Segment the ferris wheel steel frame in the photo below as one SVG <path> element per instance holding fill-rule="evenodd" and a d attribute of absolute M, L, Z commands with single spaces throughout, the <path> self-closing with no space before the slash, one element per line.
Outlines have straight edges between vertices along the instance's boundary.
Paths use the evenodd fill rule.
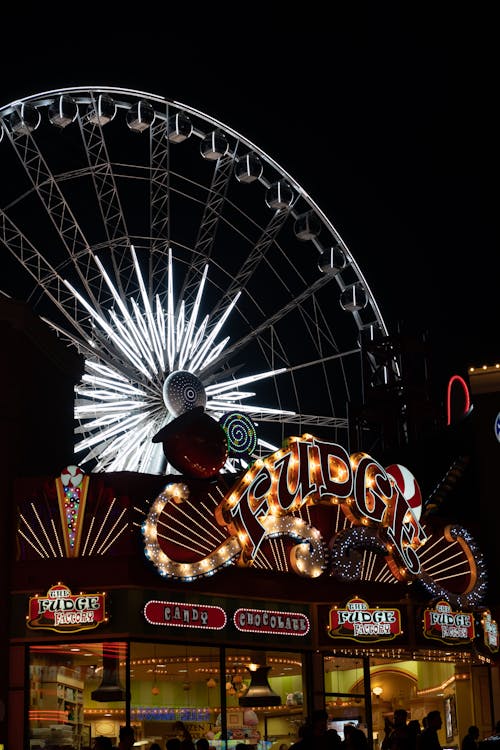
<path fill-rule="evenodd" d="M 237 381 L 247 347 L 256 344 L 275 381 L 282 369 L 291 375 L 290 389 L 299 404 L 300 400 L 294 374 L 309 368 L 323 368 L 327 397 L 339 385 L 328 382 L 325 366 L 337 360 L 346 404 L 349 400 L 349 379 L 343 369 L 344 359 L 360 356 L 359 340 L 351 336 L 349 347 L 339 347 L 316 295 L 335 280 L 339 294 L 330 301 L 339 307 L 338 296 L 347 295 L 342 314 L 351 319 L 358 334 L 370 329 L 379 338 L 388 334 L 378 305 L 359 266 L 330 220 L 297 181 L 266 153 L 234 129 L 188 105 L 145 92 L 119 88 L 89 86 L 52 90 L 17 100 L 0 109 L 2 148 L 9 142 L 26 178 L 26 187 L 17 194 L 10 194 L 0 208 L 0 242 L 34 282 L 34 290 L 29 298 L 38 308 L 41 299 L 48 300 L 59 315 L 50 321 L 41 304 L 42 316 L 62 338 L 76 347 L 78 351 L 112 369 L 120 361 L 121 373 L 131 385 L 137 381 L 137 369 L 111 346 L 110 319 L 122 329 L 123 339 L 145 336 L 162 348 L 156 328 L 168 306 L 158 306 L 177 277 L 166 260 L 173 247 L 176 262 L 183 252 L 181 289 L 175 296 L 175 314 L 163 316 L 180 327 L 189 338 L 186 348 L 224 325 L 232 304 L 241 323 L 236 340 L 221 344 L 202 373 L 205 387 L 221 381 L 222 374 Z M 61 114 L 64 103 L 75 102 L 76 117 L 58 130 L 77 129 L 85 158 L 82 166 L 54 169 L 47 153 L 42 115 L 59 107 Z M 151 123 L 140 123 L 135 138 L 148 139 L 148 160 L 140 164 L 116 162 L 111 155 L 112 145 L 105 132 L 117 115 L 140 111 L 140 106 L 154 114 Z M 280 386 L 275 384 L 276 410 L 255 407 L 249 411 L 255 421 L 346 431 L 349 418 L 333 409 L 324 414 L 309 414 L 289 409 L 281 401 Z M 262 166 L 261 173 L 247 178 L 264 188 L 270 213 L 266 220 L 255 219 L 229 197 L 238 163 L 251 154 Z M 213 174 L 204 185 L 171 169 L 171 150 L 181 149 L 188 138 L 198 139 L 202 147 L 208 143 L 205 163 L 214 162 Z M 38 242 L 32 227 L 18 219 L 24 203 L 35 198 L 48 219 L 64 253 L 63 260 L 51 256 L 43 242 Z M 82 181 L 92 187 L 100 215 L 101 237 L 91 238 L 69 196 L 71 187 Z M 314 262 L 311 255 L 302 267 L 280 243 L 280 234 L 289 222 L 306 222 L 304 245 L 315 247 L 318 265 L 316 277 L 305 278 Z M 136 237 L 123 203 L 127 194 L 120 186 L 136 183 L 148 189 L 148 233 Z M 172 234 L 172 202 L 185 198 L 200 214 L 194 243 L 186 245 Z M 278 327 L 294 313 L 300 316 L 302 343 L 309 337 L 309 358 L 295 361 L 280 343 Z M 251 298 L 251 306 L 233 301 L 249 289 L 261 273 L 279 284 L 284 297 L 276 300 L 270 312 L 266 307 L 267 298 Z M 224 268 L 230 251 L 217 245 L 217 234 L 224 230 L 251 246 L 233 275 Z M 212 268 L 222 276 L 212 283 L 216 293 L 208 316 L 202 325 L 189 317 L 196 305 L 201 306 L 200 283 Z M 167 136 L 173 117 L 188 119 L 193 129 L 177 143 Z M 283 268 L 293 274 L 293 285 L 268 257 L 276 249 Z M 111 100 L 116 110 L 107 122 L 101 107 Z M 216 139 L 227 144 L 227 152 L 217 153 Z M 155 430 L 163 419 L 156 404 Z M 334 266 L 334 253 L 341 253 L 343 264 Z M 234 397 L 236 410 L 248 396 Z M 130 468 L 153 470 L 139 461 Z M 309 220 L 320 226 L 320 231 L 309 231 Z M 133 325 L 126 329 L 126 316 L 134 316 Z M 143 303 L 130 307 L 133 294 Z M 99 469 L 117 467 L 105 461 Z M 96 319 L 107 323 L 97 331 Z M 274 202 L 267 197 L 277 191 Z M 143 438 L 150 439 L 152 427 Z M 273 367 L 278 359 L 283 367 Z M 157 381 L 165 377 L 167 366 Z"/>

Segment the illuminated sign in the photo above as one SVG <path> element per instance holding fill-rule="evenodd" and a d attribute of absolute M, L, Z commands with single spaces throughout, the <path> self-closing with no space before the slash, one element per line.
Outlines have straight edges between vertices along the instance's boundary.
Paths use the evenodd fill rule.
<path fill-rule="evenodd" d="M 469 414 L 471 407 L 470 395 L 468 386 L 464 379 L 458 375 L 454 375 L 449 379 L 447 390 L 447 426 L 451 425 L 454 420 L 459 419 Z M 456 392 L 458 387 L 458 395 Z M 456 384 L 455 388 L 452 387 Z"/>
<path fill-rule="evenodd" d="M 264 538 L 270 533 L 280 535 L 279 518 L 299 510 L 305 504 L 314 504 L 320 501 L 339 505 L 354 525 L 377 526 L 388 551 L 388 562 L 394 575 L 403 580 L 407 574 L 415 576 L 420 572 L 420 562 L 415 550 L 425 542 L 427 536 L 394 477 L 366 453 L 357 453 L 350 456 L 343 447 L 308 436 L 289 439 L 287 447 L 273 454 L 263 461 L 256 461 L 216 509 L 218 523 L 226 525 L 231 534 L 238 538 L 242 547 L 241 562 L 248 562 L 254 559 Z M 310 564 L 311 572 L 304 570 L 307 563 L 303 558 L 292 560 L 292 566 L 299 574 L 314 575 L 314 564 Z"/>
<path fill-rule="evenodd" d="M 491 614 L 489 610 L 485 610 L 482 616 L 481 623 L 483 630 L 485 646 L 492 652 L 497 652 L 499 649 L 499 639 L 498 626 L 496 621 L 492 619 Z"/>
<path fill-rule="evenodd" d="M 333 638 L 344 638 L 364 642 L 384 641 L 391 640 L 402 634 L 401 623 L 401 615 L 399 609 L 387 608 L 370 608 L 365 600 L 355 597 L 347 602 L 344 609 L 336 607 L 329 610 L 328 635 Z"/>
<path fill-rule="evenodd" d="M 224 628 L 227 622 L 226 612 L 220 607 L 209 605 L 196 605 L 176 602 L 149 600 L 144 607 L 144 618 L 151 624 L 157 625 L 220 630 Z"/>
<path fill-rule="evenodd" d="M 153 503 L 143 527 L 146 555 L 156 566 L 161 575 L 188 581 L 204 576 L 211 575 L 237 558 L 239 566 L 252 565 L 265 538 L 293 537 L 299 541 L 290 554 L 291 568 L 299 575 L 312 578 L 320 576 L 327 568 L 327 549 L 318 530 L 310 526 L 302 519 L 293 515 L 305 505 L 338 505 L 353 525 L 376 528 L 387 553 L 386 559 L 393 575 L 401 582 L 419 575 L 421 567 L 416 551 L 427 539 L 413 504 L 415 489 L 409 495 L 391 473 L 365 453 L 348 454 L 342 446 L 305 435 L 301 438 L 289 438 L 287 446 L 264 459 L 257 460 L 225 496 L 215 511 L 215 520 L 231 535 L 203 559 L 190 563 L 174 561 L 162 548 L 158 538 L 158 519 L 168 501 L 182 502 L 190 492 L 185 484 L 169 484 Z M 419 487 L 413 479 L 413 488 Z"/>
<path fill-rule="evenodd" d="M 81 593 L 75 596 L 69 588 L 61 583 L 50 588 L 44 598 L 38 595 L 29 598 L 29 614 L 26 619 L 28 627 L 35 629 L 46 629 L 64 633 L 93 629 L 108 619 L 106 615 L 106 593 Z"/>
<path fill-rule="evenodd" d="M 206 708 L 164 707 L 153 706 L 155 707 L 149 707 L 131 708 L 131 716 L 133 720 L 144 721 L 154 721 L 165 720 L 170 721 L 179 720 L 184 721 L 209 722 L 213 717 L 211 710 Z"/>
<path fill-rule="evenodd" d="M 62 532 L 66 557 L 79 557 L 81 539 L 89 481 L 89 477 L 78 466 L 72 465 L 63 469 L 59 478 L 55 480 L 59 506 Z"/>
<path fill-rule="evenodd" d="M 304 614 L 292 612 L 284 612 L 241 608 L 234 613 L 233 620 L 235 626 L 238 630 L 243 632 L 264 633 L 272 635 L 281 635 L 304 636 L 309 632 L 310 626 L 309 620 Z"/>
<path fill-rule="evenodd" d="M 424 612 L 424 634 L 426 638 L 438 640 L 451 645 L 466 643 L 472 641 L 475 636 L 473 613 L 457 612 L 453 611 L 449 603 L 442 600 L 437 603 L 434 609 L 426 609 Z"/>

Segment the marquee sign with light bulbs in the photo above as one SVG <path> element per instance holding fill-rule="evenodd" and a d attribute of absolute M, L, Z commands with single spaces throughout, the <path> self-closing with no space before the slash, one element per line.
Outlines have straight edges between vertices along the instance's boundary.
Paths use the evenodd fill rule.
<path fill-rule="evenodd" d="M 422 499 L 418 486 L 409 471 L 398 465 L 386 470 L 366 453 L 357 453 L 351 456 L 339 445 L 305 435 L 301 438 L 291 437 L 284 448 L 253 464 L 224 497 L 215 512 L 215 520 L 229 532 L 228 540 L 203 559 L 193 564 L 177 563 L 162 550 L 157 533 L 158 518 L 169 500 L 180 503 L 189 496 L 188 484 L 169 484 L 153 504 L 143 527 L 146 555 L 151 559 L 162 575 L 190 581 L 203 575 L 210 575 L 237 558 L 241 566 L 252 564 L 264 539 L 268 537 L 292 536 L 300 541 L 291 552 L 291 568 L 299 575 L 313 578 L 322 574 L 326 567 L 326 549 L 319 531 L 293 515 L 304 506 L 325 503 L 340 506 L 347 517 L 355 525 L 377 528 L 386 550 L 388 562 L 395 577 L 402 581 L 420 574 L 419 558 L 414 551 L 428 539 L 419 521 Z M 412 481 L 411 500 L 400 486 L 409 476 Z"/>
<path fill-rule="evenodd" d="M 220 630 L 224 628 L 227 622 L 227 617 L 224 609 L 218 606 L 199 604 L 199 605 L 184 603 L 155 600 L 150 600 L 145 604 L 144 611 L 145 619 L 151 624 L 158 625 L 184 627 L 190 628 Z"/>
<path fill-rule="evenodd" d="M 186 523 L 177 509 L 184 503 L 190 504 L 189 480 L 169 483 L 152 504 L 142 527 L 146 554 L 162 576 L 188 582 L 217 573 L 229 565 L 252 566 L 264 555 L 268 568 L 276 557 L 276 547 L 270 555 L 269 544 L 273 539 L 286 546 L 287 568 L 304 578 L 318 578 L 325 573 L 347 581 L 359 580 L 360 562 L 352 550 L 370 550 L 388 569 L 387 577 L 406 584 L 416 579 L 435 597 L 439 596 L 470 606 L 476 605 L 485 593 L 486 575 L 484 560 L 468 531 L 459 525 L 447 525 L 437 541 L 435 528 L 426 527 L 423 516 L 423 498 L 415 476 L 405 467 L 395 463 L 385 468 L 369 455 L 361 452 L 350 455 L 342 446 L 308 435 L 288 438 L 282 449 L 254 462 L 229 489 L 218 488 L 218 502 L 206 522 L 212 527 L 225 530 L 226 538 L 215 543 L 209 552 L 189 561 L 178 558 L 182 540 L 170 545 L 164 534 L 158 535 L 158 522 L 175 532 L 175 518 L 183 527 Z M 424 546 L 431 533 L 432 546 L 439 544 L 444 571 L 452 547 L 461 561 L 463 583 L 453 576 L 454 590 L 449 591 L 441 584 L 447 577 L 436 572 L 441 566 L 434 556 L 431 574 L 422 565 Z M 317 527 L 313 522 L 315 509 L 321 507 L 333 510 L 345 520 Z M 188 513 L 197 511 L 196 503 L 191 503 Z M 211 533 L 206 540 L 210 545 Z"/>
<path fill-rule="evenodd" d="M 308 435 L 288 438 L 282 449 L 256 461 L 237 475 L 225 473 L 209 479 L 182 475 L 155 485 L 152 502 L 145 494 L 140 475 L 130 477 L 126 497 L 114 488 L 114 475 L 87 475 L 77 466 L 66 467 L 55 481 L 56 491 L 34 479 L 28 495 L 17 499 L 19 518 L 17 540 L 21 561 L 82 557 L 97 558 L 120 554 L 130 554 L 128 530 L 140 523 L 146 556 L 161 576 L 184 583 L 215 575 L 229 566 L 280 573 L 292 573 L 308 580 L 320 578 L 351 583 L 359 581 L 408 585 L 417 579 L 432 600 L 445 599 L 458 608 L 475 608 L 486 595 L 487 574 L 485 560 L 470 533 L 459 524 L 427 523 L 432 503 L 425 504 L 416 478 L 405 466 L 394 464 L 384 467 L 365 452 L 349 454 L 341 445 Z M 129 504 L 129 492 L 135 493 L 134 507 Z M 452 570 L 449 565 L 450 556 L 455 560 Z"/>

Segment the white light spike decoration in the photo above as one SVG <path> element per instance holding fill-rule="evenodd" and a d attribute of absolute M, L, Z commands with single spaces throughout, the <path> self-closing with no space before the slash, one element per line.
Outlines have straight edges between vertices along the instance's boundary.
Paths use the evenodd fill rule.
<path fill-rule="evenodd" d="M 64 282 L 74 297 L 75 303 L 81 306 L 90 314 L 95 334 L 89 343 L 82 382 L 76 387 L 75 417 L 78 423 L 74 433 L 80 438 L 74 447 L 81 465 L 95 461 L 94 471 L 137 471 L 153 473 L 164 470 L 165 464 L 161 444 L 152 444 L 152 437 L 175 416 L 169 412 L 164 400 L 163 387 L 166 380 L 173 373 L 187 370 L 198 379 L 207 396 L 206 413 L 218 420 L 224 411 L 237 409 L 250 414 L 290 415 L 294 412 L 244 403 L 255 396 L 254 391 L 240 390 L 242 386 L 281 374 L 285 369 L 271 370 L 239 378 L 232 378 L 226 373 L 220 382 L 204 385 L 203 370 L 222 357 L 230 336 L 219 338 L 240 295 L 238 291 L 222 311 L 219 320 L 211 327 L 208 314 L 202 318 L 203 294 L 210 267 L 205 265 L 193 304 L 188 309 L 184 300 L 175 300 L 172 254 L 169 249 L 165 307 L 158 294 L 153 300 L 149 299 L 138 256 L 133 246 L 131 252 L 139 297 L 133 297 L 122 294 L 99 258 L 95 258 L 96 265 L 110 292 L 113 306 L 98 313 L 87 298 L 68 281 Z"/>

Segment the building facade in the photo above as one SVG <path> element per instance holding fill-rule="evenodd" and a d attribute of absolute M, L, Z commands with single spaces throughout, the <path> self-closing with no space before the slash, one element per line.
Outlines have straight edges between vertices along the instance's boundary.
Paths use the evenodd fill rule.
<path fill-rule="evenodd" d="M 4 664 L 8 661 L 2 740 L 10 750 L 47 747 L 90 748 L 97 734 L 117 738 L 120 725 L 131 724 L 144 747 L 173 735 L 180 720 L 195 738 L 205 735 L 213 748 L 234 747 L 238 741 L 263 750 L 291 742 L 314 708 L 326 706 L 330 723 L 342 736 L 345 723 L 360 725 L 375 749 L 380 746 L 386 721 L 400 707 L 421 724 L 428 711 L 438 709 L 442 715 L 441 745 L 456 748 L 472 723 L 478 725 L 482 737 L 490 734 L 498 704 L 498 617 L 488 589 L 488 560 L 467 527 L 426 507 L 417 478 L 403 464 L 382 465 L 375 456 L 309 435 L 290 436 L 281 449 L 233 474 L 190 476 L 189 462 L 210 464 L 213 457 L 202 441 L 187 459 L 188 471 L 164 476 L 126 472 L 87 474 L 68 460 L 57 470 L 28 472 L 20 462 L 10 469 L 11 481 L 4 491 L 11 511 L 5 526 L 4 598 L 9 604 L 5 627 Z M 53 424 L 47 419 L 47 442 L 60 430 L 68 409 L 57 403 L 67 392 L 52 393 Z M 65 369 L 64 380 L 78 379 L 77 361 Z"/>

